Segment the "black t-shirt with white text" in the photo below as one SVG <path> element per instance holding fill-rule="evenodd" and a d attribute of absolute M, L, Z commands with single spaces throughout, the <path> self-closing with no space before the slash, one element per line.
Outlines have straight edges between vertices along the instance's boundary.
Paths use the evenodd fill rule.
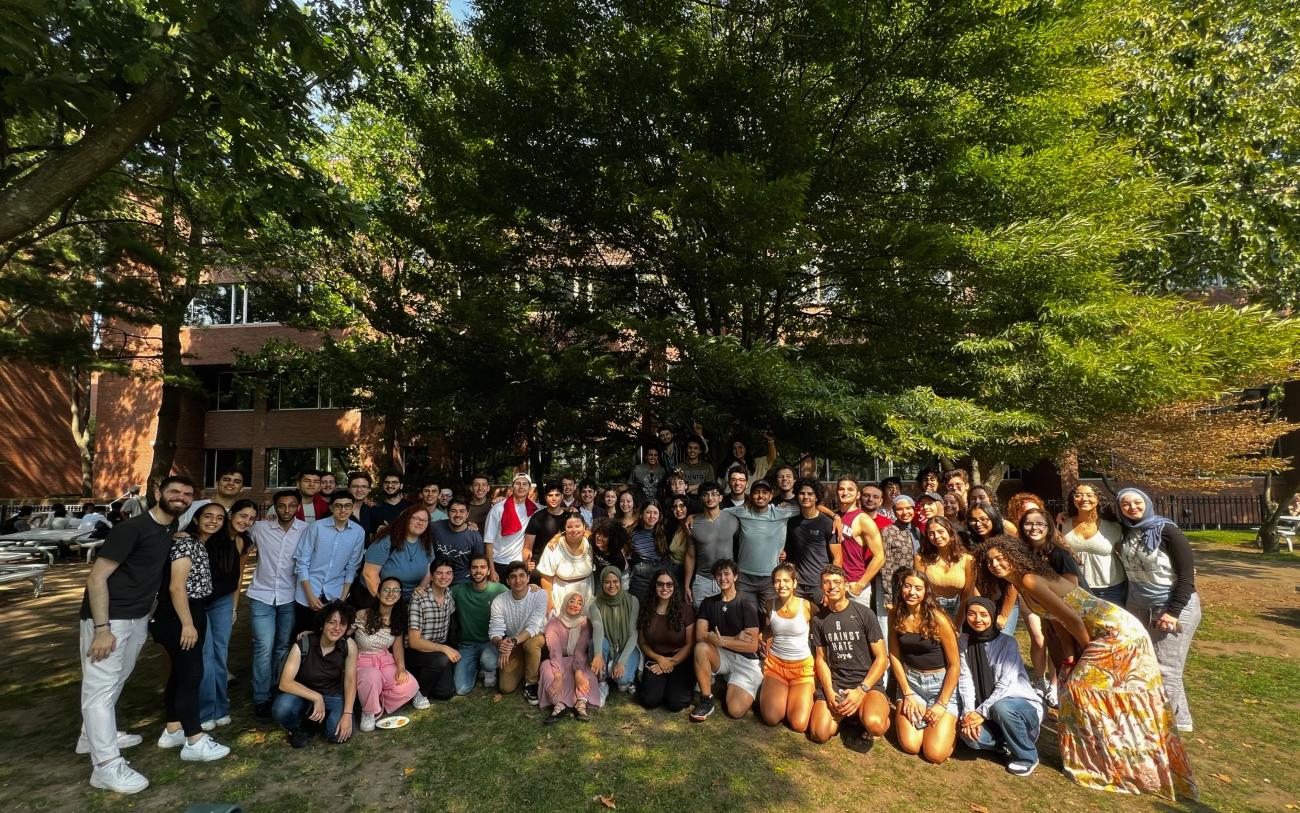
<path fill-rule="evenodd" d="M 824 608 L 813 618 L 810 639 L 813 648 L 824 648 L 824 656 L 830 669 L 835 690 L 848 689 L 861 685 L 875 661 L 869 644 L 883 639 L 877 619 L 869 609 L 851 600 L 843 610 L 836 613 Z M 883 692 L 883 672 L 882 677 L 872 688 Z"/>
<path fill-rule="evenodd" d="M 723 637 L 736 637 L 747 628 L 760 628 L 760 613 L 757 605 L 750 597 L 738 592 L 731 601 L 724 601 L 721 594 L 711 596 L 702 602 L 696 618 L 708 621 L 708 631 L 717 630 Z M 751 659 L 758 659 L 758 653 L 736 653 Z"/>

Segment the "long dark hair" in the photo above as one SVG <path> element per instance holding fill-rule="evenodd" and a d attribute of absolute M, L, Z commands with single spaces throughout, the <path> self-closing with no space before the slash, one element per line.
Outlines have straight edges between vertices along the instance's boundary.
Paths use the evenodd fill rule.
<path fill-rule="evenodd" d="M 987 539 L 1005 534 L 1004 518 L 999 508 L 994 504 L 986 502 L 979 502 L 968 506 L 966 522 L 966 527 L 972 543 L 978 544 L 985 541 L 986 537 L 981 536 L 975 528 L 971 518 L 972 512 L 978 509 L 985 513 L 992 523 Z"/>
<path fill-rule="evenodd" d="M 595 536 L 604 535 L 607 541 L 607 549 L 604 554 L 609 557 L 622 554 L 627 544 L 627 533 L 622 524 L 616 518 L 603 517 L 594 520 L 591 530 L 593 548 L 595 546 Z"/>
<path fill-rule="evenodd" d="M 668 554 L 669 543 L 664 522 L 664 510 L 656 501 L 649 501 L 640 508 L 637 526 L 633 529 L 633 533 L 644 530 L 651 530 L 656 550 L 661 556 Z M 644 512 L 652 506 L 659 511 L 660 517 L 659 521 L 655 523 L 653 529 L 645 529 L 644 524 Z"/>
<path fill-rule="evenodd" d="M 238 567 L 238 552 L 229 525 L 229 517 L 233 511 L 227 511 L 223 505 L 214 501 L 203 505 L 196 512 L 185 530 L 196 540 L 200 539 L 199 517 L 214 506 L 222 512 L 223 518 L 222 526 L 202 543 L 208 555 L 210 567 L 214 573 L 225 574 L 235 571 Z"/>
<path fill-rule="evenodd" d="M 684 614 L 685 602 L 677 579 L 673 572 L 665 567 L 656 570 L 651 580 L 651 596 L 645 601 L 641 602 L 637 622 L 637 632 L 645 632 L 656 615 L 657 598 L 656 585 L 660 577 L 666 575 L 673 581 L 674 587 L 672 595 L 670 599 L 666 618 L 669 628 L 675 632 L 680 632 L 684 627 Z"/>
<path fill-rule="evenodd" d="M 927 524 L 926 530 L 921 539 L 918 553 L 922 561 L 926 563 L 936 562 L 941 558 L 950 563 L 957 562 L 966 551 L 961 536 L 952 522 L 945 517 L 933 517 Z M 942 527 L 947 531 L 950 541 L 946 553 L 933 544 L 929 538 L 930 530 L 937 527 Z"/>
<path fill-rule="evenodd" d="M 416 512 L 423 511 L 429 518 L 429 522 L 424 532 L 417 537 L 429 556 L 434 554 L 434 539 L 432 529 L 432 515 L 423 505 L 413 505 L 403 510 L 392 522 L 388 527 L 387 534 L 390 541 L 390 553 L 400 552 L 404 547 L 410 534 L 409 526 L 412 518 Z"/>
<path fill-rule="evenodd" d="M 1018 534 L 1020 541 L 1036 555 L 1046 560 L 1052 547 L 1060 549 L 1070 555 L 1077 562 L 1081 561 L 1078 556 L 1064 539 L 1050 516 L 1045 509 L 1037 508 L 1030 508 L 1024 512 L 1018 525 Z M 1048 534 L 1043 549 L 1037 549 L 1025 532 L 1025 521 L 1032 514 L 1040 515 L 1048 527 Z"/>
<path fill-rule="evenodd" d="M 389 576 L 381 579 L 374 604 L 366 610 L 365 620 L 362 626 L 367 635 L 374 635 L 379 632 L 382 622 L 381 606 L 378 599 L 378 593 L 382 591 L 383 585 L 389 582 L 393 582 L 401 586 L 401 582 L 396 576 Z M 390 609 L 389 628 L 395 638 L 400 638 L 406 631 L 407 601 L 403 597 Z"/>
<path fill-rule="evenodd" d="M 924 638 L 933 640 L 938 638 L 939 626 L 944 623 L 952 625 L 947 615 L 935 600 L 932 584 L 923 571 L 908 566 L 895 572 L 893 583 L 893 607 L 889 614 L 891 627 L 897 629 L 899 625 L 907 616 L 908 611 L 902 595 L 903 582 L 908 578 L 917 578 L 924 584 L 925 592 L 920 609 L 920 625 L 919 634 Z"/>

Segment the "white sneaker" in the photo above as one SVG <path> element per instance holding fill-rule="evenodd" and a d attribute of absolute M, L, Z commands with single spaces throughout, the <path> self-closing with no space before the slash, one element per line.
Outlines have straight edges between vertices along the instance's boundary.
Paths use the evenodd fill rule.
<path fill-rule="evenodd" d="M 143 790 L 149 786 L 147 778 L 130 767 L 126 760 L 120 757 L 105 765 L 94 767 L 90 780 L 90 786 L 123 794 L 133 794 Z"/>
<path fill-rule="evenodd" d="M 205 734 L 200 739 L 193 743 L 186 742 L 181 751 L 181 757 L 182 761 L 199 762 L 208 762 L 222 759 L 230 753 L 229 747 L 219 744 Z"/>
<path fill-rule="evenodd" d="M 218 718 L 214 721 L 216 726 L 220 727 L 230 725 L 233 719 L 228 715 Z"/>
<path fill-rule="evenodd" d="M 1047 691 L 1044 699 L 1050 707 L 1054 709 L 1059 708 L 1058 686 L 1054 683 L 1048 682 L 1046 686 Z"/>
<path fill-rule="evenodd" d="M 157 743 L 159 748 L 169 749 L 185 745 L 186 737 L 183 728 L 170 733 L 165 727 L 163 732 L 159 737 Z"/>
<path fill-rule="evenodd" d="M 485 671 L 483 684 L 484 688 L 494 688 L 497 684 L 497 676 L 495 672 L 487 673 Z"/>
<path fill-rule="evenodd" d="M 431 704 L 428 698 L 427 698 L 421 693 L 417 692 L 412 701 L 413 707 L 418 710 L 421 710 L 429 708 Z"/>
<path fill-rule="evenodd" d="M 214 730 L 217 726 L 216 720 L 208 720 L 201 723 L 201 729 L 205 732 L 210 732 Z"/>
<path fill-rule="evenodd" d="M 142 736 L 119 731 L 117 733 L 116 744 L 119 749 L 134 747 L 142 742 Z M 90 744 L 84 730 L 79 737 L 75 751 L 77 754 L 84 755 L 90 753 Z"/>
<path fill-rule="evenodd" d="M 361 717 L 360 728 L 361 731 L 366 733 L 371 732 L 375 729 L 376 717 L 375 715 L 363 712 Z"/>

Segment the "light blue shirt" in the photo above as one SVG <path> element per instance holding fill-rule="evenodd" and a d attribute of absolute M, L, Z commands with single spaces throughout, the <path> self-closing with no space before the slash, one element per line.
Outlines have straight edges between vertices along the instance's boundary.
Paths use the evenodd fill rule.
<path fill-rule="evenodd" d="M 337 599 L 342 596 L 343 586 L 354 581 L 364 550 L 365 531 L 357 522 L 349 520 L 345 529 L 339 531 L 332 517 L 313 522 L 302 535 L 294 556 L 296 582 L 295 602 L 305 606 L 309 605 L 301 582 L 308 582 L 317 598 Z"/>
<path fill-rule="evenodd" d="M 1003 699 L 1014 698 L 1028 702 L 1036 709 L 1040 723 L 1043 716 L 1042 700 L 1030 683 L 1016 639 L 1007 635 L 999 635 L 985 645 L 986 653 L 995 681 L 995 687 L 991 695 L 982 703 L 976 703 L 976 688 L 967 657 L 968 637 L 966 633 L 958 635 L 958 644 L 961 670 L 959 674 L 958 689 L 962 714 L 974 710 L 987 719 L 994 704 Z"/>

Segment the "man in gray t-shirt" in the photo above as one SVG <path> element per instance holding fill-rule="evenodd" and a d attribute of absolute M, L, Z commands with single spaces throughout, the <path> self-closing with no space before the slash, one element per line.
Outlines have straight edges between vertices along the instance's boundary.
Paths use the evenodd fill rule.
<path fill-rule="evenodd" d="M 711 573 L 714 562 L 721 559 L 735 559 L 735 538 L 739 528 L 739 522 L 735 516 L 720 510 L 722 496 L 721 487 L 716 482 L 706 481 L 700 485 L 698 494 L 705 507 L 705 511 L 690 518 L 691 533 L 685 559 L 685 586 L 687 597 L 697 609 L 704 599 L 721 592 Z"/>

